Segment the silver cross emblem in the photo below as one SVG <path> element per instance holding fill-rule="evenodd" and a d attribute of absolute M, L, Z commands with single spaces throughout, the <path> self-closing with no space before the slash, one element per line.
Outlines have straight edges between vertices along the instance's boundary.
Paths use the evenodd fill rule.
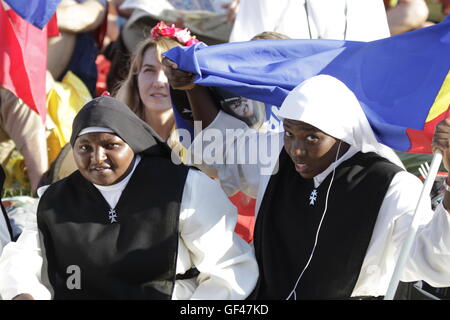
<path fill-rule="evenodd" d="M 110 207 L 109 213 L 108 211 L 110 223 L 112 223 L 117 222 L 116 217 L 117 219 L 117 213 L 116 215 L 115 209 L 111 208 Z"/>
<path fill-rule="evenodd" d="M 309 203 L 310 205 L 314 205 L 316 200 L 317 200 L 317 190 L 315 189 L 313 189 L 310 196 L 309 197 L 310 202 Z"/>

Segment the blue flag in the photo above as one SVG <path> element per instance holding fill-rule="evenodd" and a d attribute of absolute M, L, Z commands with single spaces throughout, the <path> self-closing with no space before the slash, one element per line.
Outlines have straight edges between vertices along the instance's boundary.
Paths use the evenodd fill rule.
<path fill-rule="evenodd" d="M 346 84 L 357 96 L 379 141 L 400 151 L 419 152 L 429 152 L 429 133 L 423 130 L 426 124 L 443 117 L 450 103 L 450 79 L 445 82 L 450 66 L 450 18 L 434 26 L 371 42 L 340 41 L 330 40 L 266 40 L 232 43 L 207 47 L 201 43 L 191 47 L 176 47 L 165 53 L 166 57 L 177 63 L 180 69 L 196 74 L 195 82 L 204 86 L 217 86 L 239 95 L 275 106 L 280 106 L 289 92 L 307 78 L 320 74 L 326 74 L 336 77 Z M 428 139 L 422 139 L 421 133 Z"/>
<path fill-rule="evenodd" d="M 55 12 L 61 0 L 4 0 L 17 14 L 30 23 L 41 29 L 43 29 Z"/>

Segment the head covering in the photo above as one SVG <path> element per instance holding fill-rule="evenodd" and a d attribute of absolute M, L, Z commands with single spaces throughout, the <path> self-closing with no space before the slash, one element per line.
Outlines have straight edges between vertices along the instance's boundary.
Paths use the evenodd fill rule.
<path fill-rule="evenodd" d="M 108 128 L 100 127 L 89 127 L 85 128 L 79 132 L 78 136 L 80 136 L 84 134 L 99 132 L 106 133 L 114 133 L 114 131 Z"/>
<path fill-rule="evenodd" d="M 311 125 L 330 135 L 347 143 L 363 153 L 374 152 L 396 164 L 403 168 L 403 164 L 393 150 L 378 142 L 372 129 L 359 102 L 353 92 L 343 83 L 339 80 L 329 75 L 317 75 L 306 80 L 296 87 L 289 93 L 276 115 L 282 119 L 288 119 L 302 121 Z"/>
<path fill-rule="evenodd" d="M 88 102 L 78 113 L 73 122 L 72 131 L 70 142 L 73 148 L 76 138 L 87 128 L 97 127 L 109 129 L 116 134 L 127 143 L 136 154 L 141 153 L 157 155 L 165 155 L 170 156 L 170 148 L 157 138 L 155 133 L 146 123 L 136 116 L 130 108 L 122 102 L 112 97 L 104 96 L 93 99 Z"/>

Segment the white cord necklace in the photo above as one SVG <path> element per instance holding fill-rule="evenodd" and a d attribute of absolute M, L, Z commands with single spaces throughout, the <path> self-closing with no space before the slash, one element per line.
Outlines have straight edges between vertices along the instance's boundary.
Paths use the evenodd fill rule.
<path fill-rule="evenodd" d="M 328 207 L 328 198 L 332 183 L 334 179 L 336 166 L 336 162 L 339 156 L 340 147 L 342 142 L 343 141 L 340 141 L 338 147 L 334 164 L 333 171 L 329 186 L 327 191 L 325 203 L 325 207 L 316 233 L 314 245 L 309 258 L 306 265 L 300 274 L 292 290 L 286 299 L 287 300 L 288 300 L 293 296 L 295 301 L 297 299 L 296 294 L 296 290 L 300 280 L 308 267 L 312 259 L 318 242 L 318 238 L 321 227 Z M 312 195 L 315 190 L 317 194 L 317 192 L 315 188 L 311 194 L 312 197 Z M 310 204 L 311 206 L 311 201 Z"/>

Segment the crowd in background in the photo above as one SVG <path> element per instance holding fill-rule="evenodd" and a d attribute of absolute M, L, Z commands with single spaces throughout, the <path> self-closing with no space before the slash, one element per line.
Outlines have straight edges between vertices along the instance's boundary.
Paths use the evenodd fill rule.
<path fill-rule="evenodd" d="M 185 10 L 168 10 L 157 13 L 149 11 L 150 1 L 116 0 L 62 0 L 57 10 L 59 36 L 49 38 L 47 82 L 47 120 L 44 125 L 39 116 L 5 88 L 0 88 L 0 161 L 6 173 L 3 197 L 12 197 L 3 202 L 13 222 L 13 234 L 16 239 L 29 221 L 25 213 L 35 211 L 37 202 L 24 197 L 14 197 L 24 195 L 36 198 L 38 187 L 55 182 L 75 171 L 77 167 L 72 158 L 70 143 L 73 120 L 82 106 L 92 99 L 103 95 L 105 91 L 127 105 L 142 120 L 152 128 L 156 136 L 173 148 L 180 144 L 176 131 L 177 125 L 175 114 L 179 112 L 184 120 L 193 121 L 192 115 L 184 115 L 173 107 L 174 98 L 195 100 L 195 95 L 171 88 L 164 67 L 161 54 L 174 47 L 193 44 L 173 37 L 149 34 L 161 19 L 167 24 L 182 29 L 188 27 L 197 39 L 211 45 L 229 42 L 271 39 L 324 39 L 372 41 L 440 23 L 450 11 L 450 1 L 446 0 L 332 0 L 279 1 L 267 0 L 236 0 L 222 1 L 208 13 Z M 245 193 L 239 192 L 228 195 L 240 214 L 235 231 L 247 242 L 253 241 L 256 199 Z M 275 128 L 266 109 L 262 105 L 260 118 L 252 120 L 260 131 L 269 131 Z M 243 111 L 239 114 L 241 103 L 226 112 L 242 120 L 251 118 Z M 178 154 L 182 160 L 186 150 L 181 145 Z M 277 130 L 284 130 L 277 122 Z"/>

